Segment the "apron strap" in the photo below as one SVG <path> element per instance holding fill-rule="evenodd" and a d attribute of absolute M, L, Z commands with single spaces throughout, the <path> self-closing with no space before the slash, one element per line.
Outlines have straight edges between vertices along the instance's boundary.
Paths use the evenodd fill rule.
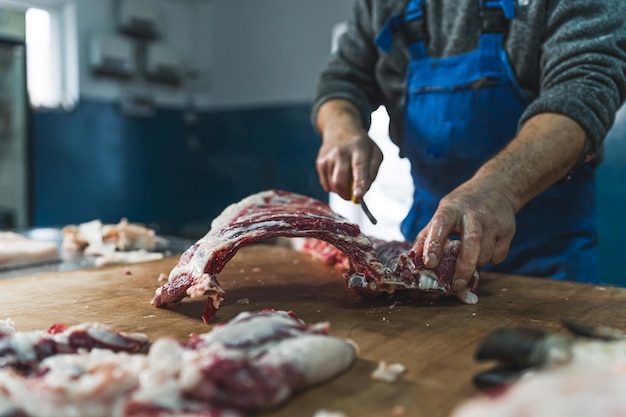
<path fill-rule="evenodd" d="M 479 49 L 495 50 L 503 44 L 505 38 L 508 33 L 511 20 L 515 18 L 516 12 L 515 0 L 479 0 L 480 12 L 480 16 L 482 20 L 482 28 L 479 43 Z"/>
<path fill-rule="evenodd" d="M 392 50 L 394 34 L 400 31 L 404 38 L 412 59 L 420 59 L 426 57 L 427 26 L 425 15 L 425 5 L 423 0 L 409 0 L 402 14 L 393 16 L 389 18 L 377 36 L 374 42 L 383 52 L 388 53 Z M 504 37 L 508 31 L 510 20 L 516 17 L 516 0 L 479 0 L 480 15 L 482 19 L 482 29 L 481 34 L 502 34 L 496 38 Z"/>
<path fill-rule="evenodd" d="M 414 59 L 419 59 L 426 56 L 426 48 L 425 43 L 427 36 L 424 1 L 420 0 L 409 0 L 409 1 L 402 14 L 393 16 L 389 18 L 375 39 L 375 44 L 384 52 L 389 53 L 392 49 L 394 33 L 400 32 L 404 38 L 411 56 Z"/>
<path fill-rule="evenodd" d="M 507 33 L 510 21 L 515 17 L 515 0 L 480 0 L 480 13 L 482 20 L 482 33 Z"/>

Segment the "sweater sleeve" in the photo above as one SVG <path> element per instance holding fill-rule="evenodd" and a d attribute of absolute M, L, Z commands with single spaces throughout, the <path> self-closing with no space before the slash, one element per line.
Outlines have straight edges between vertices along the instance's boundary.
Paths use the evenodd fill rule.
<path fill-rule="evenodd" d="M 563 114 L 577 121 L 585 130 L 587 134 L 586 154 L 594 153 L 598 149 L 614 120 L 616 112 L 624 100 L 626 92 L 626 50 L 626 3 L 622 0 L 555 0 L 548 11 L 547 24 L 540 63 L 541 73 L 539 95 L 530 104 L 520 119 L 520 125 L 538 113 L 551 112 Z"/>
<path fill-rule="evenodd" d="M 375 77 L 375 68 L 378 57 L 378 52 L 374 43 L 375 35 L 371 16 L 372 12 L 371 0 L 357 0 L 347 24 L 347 31 L 340 37 L 337 48 L 330 57 L 318 80 L 316 91 L 316 97 L 313 104 L 311 116 L 312 124 L 316 127 L 316 120 L 319 107 L 327 100 L 341 98 L 352 102 L 358 109 L 365 128 L 369 127 L 371 120 L 370 113 L 381 104 L 381 92 Z"/>

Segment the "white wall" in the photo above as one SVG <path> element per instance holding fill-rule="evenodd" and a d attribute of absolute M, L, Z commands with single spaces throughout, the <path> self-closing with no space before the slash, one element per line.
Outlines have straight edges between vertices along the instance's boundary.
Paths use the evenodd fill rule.
<path fill-rule="evenodd" d="M 214 0 L 209 2 L 209 14 L 205 29 L 206 39 L 211 51 L 209 90 L 211 105 L 216 107 L 265 104 L 279 102 L 312 101 L 314 94 L 315 84 L 319 71 L 326 61 L 331 47 L 331 31 L 335 24 L 346 19 L 352 7 L 353 0 Z"/>
<path fill-rule="evenodd" d="M 95 34 L 117 34 L 115 10 L 115 0 L 75 0 L 79 42 L 80 94 L 86 97 L 113 100 L 118 98 L 121 92 L 128 89 L 152 92 L 159 104 L 172 105 L 179 105 L 186 102 L 190 94 L 200 103 L 208 101 L 207 90 L 191 84 L 186 88 L 174 88 L 145 82 L 140 79 L 127 82 L 120 82 L 92 75 L 88 65 L 89 43 Z M 159 12 L 162 36 L 159 41 L 174 49 L 185 65 L 193 69 L 197 68 L 205 71 L 208 66 L 210 51 L 202 41 L 203 22 L 208 21 L 209 2 L 197 0 L 155 0 Z"/>
<path fill-rule="evenodd" d="M 312 101 L 317 76 L 330 51 L 332 26 L 346 18 L 354 0 L 156 0 L 162 17 L 164 41 L 176 50 L 185 63 L 197 71 L 200 77 L 191 83 L 188 88 L 199 106 L 216 108 Z M 79 42 L 80 90 L 82 96 L 114 100 L 124 88 L 137 86 L 137 82 L 124 84 L 92 76 L 87 65 L 89 39 L 96 33 L 115 33 L 114 0 L 76 0 Z M 154 93 L 161 104 L 183 104 L 187 98 L 187 91 L 148 84 L 142 87 Z"/>

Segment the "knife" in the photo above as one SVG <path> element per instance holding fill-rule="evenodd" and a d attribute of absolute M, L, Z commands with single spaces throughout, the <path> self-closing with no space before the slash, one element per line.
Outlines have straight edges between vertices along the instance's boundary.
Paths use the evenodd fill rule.
<path fill-rule="evenodd" d="M 352 202 L 356 204 L 360 204 L 361 207 L 364 213 L 370 221 L 371 223 L 375 225 L 377 224 L 377 220 L 370 211 L 367 206 L 363 198 L 357 200 L 353 195 L 352 200 Z"/>

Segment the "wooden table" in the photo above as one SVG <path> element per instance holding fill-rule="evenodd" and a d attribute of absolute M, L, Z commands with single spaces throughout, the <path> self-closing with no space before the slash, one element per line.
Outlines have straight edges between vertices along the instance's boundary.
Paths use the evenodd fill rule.
<path fill-rule="evenodd" d="M 477 393 L 471 383 L 472 375 L 486 365 L 474 363 L 473 353 L 478 341 L 490 331 L 501 326 L 526 326 L 560 332 L 559 319 L 567 318 L 593 325 L 606 325 L 626 330 L 626 290 L 622 289 L 515 276 L 485 275 L 479 285 L 479 304 L 464 305 L 453 299 L 395 304 L 388 300 L 371 300 L 355 297 L 346 288 L 340 272 L 290 249 L 267 245 L 254 245 L 242 249 L 225 268 L 219 278 L 227 292 L 227 302 L 214 319 L 215 323 L 226 322 L 241 311 L 268 308 L 294 310 L 305 322 L 330 321 L 332 335 L 353 339 L 360 347 L 358 360 L 350 370 L 334 380 L 301 393 L 280 408 L 259 415 L 270 417 L 312 416 L 317 409 L 344 411 L 348 417 L 393 416 L 393 406 L 403 406 L 407 417 L 446 417 L 457 404 Z M 85 321 L 100 321 L 124 330 L 146 332 L 152 340 L 165 335 L 186 338 L 191 332 L 200 333 L 211 329 L 200 321 L 205 299 L 183 302 L 176 311 L 157 309 L 150 305 L 159 272 L 167 273 L 179 259 L 169 258 L 149 263 L 28 276 L 0 281 L 0 318 L 11 317 L 19 330 L 42 329 L 55 322 L 74 324 Z M 369 375 L 380 360 L 403 363 L 408 370 L 396 383 L 373 382 Z M 235 302 L 245 298 L 251 302 L 247 305 L 239 305 Z"/>

